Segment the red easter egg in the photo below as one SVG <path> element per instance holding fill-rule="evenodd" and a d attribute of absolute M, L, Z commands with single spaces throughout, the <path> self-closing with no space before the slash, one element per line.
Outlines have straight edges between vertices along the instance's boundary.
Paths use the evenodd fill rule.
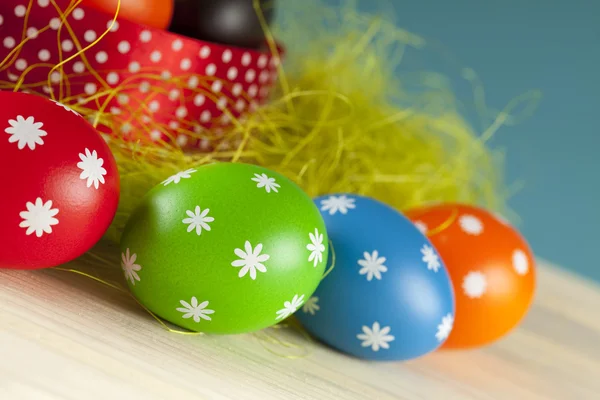
<path fill-rule="evenodd" d="M 100 135 L 88 122 L 77 113 L 61 104 L 36 95 L 0 91 L 0 181 L 3 187 L 0 202 L 0 268 L 19 269 L 38 269 L 56 266 L 72 260 L 83 254 L 99 241 L 111 223 L 117 208 L 119 196 L 119 177 L 116 163 L 109 148 Z"/>
<path fill-rule="evenodd" d="M 459 204 L 442 204 L 407 211 L 405 215 L 414 222 L 419 229 L 427 235 L 438 251 L 445 264 L 453 283 L 456 300 L 456 312 L 453 330 L 442 348 L 450 349 L 479 347 L 493 342 L 501 338 L 518 325 L 529 310 L 534 294 L 536 277 L 534 256 L 526 240 L 511 226 L 501 218 L 481 208 Z"/>
<path fill-rule="evenodd" d="M 118 17 L 140 24 L 159 29 L 166 29 L 170 24 L 173 13 L 173 9 L 174 5 L 173 0 L 84 0 L 82 5 L 91 7 L 114 16 L 117 12 L 117 8 L 120 2 Z"/>

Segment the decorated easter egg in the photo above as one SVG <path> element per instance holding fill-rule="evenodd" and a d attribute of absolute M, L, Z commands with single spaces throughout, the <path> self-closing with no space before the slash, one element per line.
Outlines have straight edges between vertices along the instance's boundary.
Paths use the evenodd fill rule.
<path fill-rule="evenodd" d="M 36 269 L 56 266 L 74 259 L 89 250 L 102 236 L 109 226 L 116 212 L 119 196 L 119 178 L 116 164 L 110 150 L 98 132 L 80 115 L 63 105 L 39 96 L 29 94 L 0 91 L 0 181 L 3 187 L 0 199 L 0 268 L 23 269 Z"/>
<path fill-rule="evenodd" d="M 166 29 L 170 24 L 173 13 L 173 0 L 83 0 L 83 5 L 88 6 L 113 16 L 117 13 L 117 8 L 119 7 L 117 16 L 126 20 L 158 29 Z"/>
<path fill-rule="evenodd" d="M 456 299 L 455 328 L 442 348 L 467 348 L 483 346 L 498 340 L 514 328 L 525 317 L 534 296 L 535 281 L 534 257 L 528 244 L 520 234 L 503 219 L 481 208 L 459 204 L 441 204 L 407 211 L 407 216 L 427 235 L 438 250 L 447 267 L 453 282 Z"/>
<path fill-rule="evenodd" d="M 323 219 L 311 199 L 292 181 L 277 173 L 258 166 L 235 163 L 216 163 L 179 172 L 150 191 L 128 221 L 121 240 L 123 270 L 131 291 L 147 308 L 166 320 L 193 331 L 221 334 L 252 332 L 276 324 L 293 314 L 317 288 L 324 271 L 328 254 L 327 236 Z"/>
<path fill-rule="evenodd" d="M 454 303 L 452 286 L 447 272 L 433 245 L 412 223 L 399 212 L 385 204 L 371 198 L 353 195 L 342 194 L 320 197 L 315 200 L 324 218 L 332 246 L 330 257 L 335 260 L 333 269 L 322 281 L 314 295 L 310 297 L 296 316 L 308 331 L 318 339 L 341 351 L 360 358 L 376 360 L 409 360 L 436 350 L 445 341 L 453 326 Z"/>

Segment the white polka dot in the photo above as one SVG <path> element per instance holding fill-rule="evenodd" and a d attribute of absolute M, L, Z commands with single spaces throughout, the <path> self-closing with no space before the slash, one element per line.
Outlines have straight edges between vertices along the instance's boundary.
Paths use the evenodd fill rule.
<path fill-rule="evenodd" d="M 52 18 L 49 23 L 50 28 L 54 30 L 58 30 L 59 29 L 61 25 L 61 21 L 60 18 L 54 17 L 56 18 Z"/>
<path fill-rule="evenodd" d="M 194 100 L 194 104 L 199 107 L 203 105 L 205 102 L 205 96 L 201 94 L 199 94 L 195 96 Z"/>
<path fill-rule="evenodd" d="M 188 136 L 182 134 L 177 137 L 176 141 L 179 146 L 182 147 L 186 146 L 188 142 Z"/>
<path fill-rule="evenodd" d="M 126 54 L 130 51 L 131 47 L 130 43 L 128 41 L 122 40 L 118 45 L 118 51 L 122 54 Z"/>
<path fill-rule="evenodd" d="M 219 108 L 220 110 L 224 110 L 222 109 L 226 108 L 227 104 L 228 103 L 226 98 L 224 97 L 220 97 L 222 98 L 219 98 L 216 104 L 217 104 L 217 108 Z"/>
<path fill-rule="evenodd" d="M 34 27 L 29 27 L 31 28 L 28 28 L 26 33 L 28 38 L 34 39 L 38 37 L 38 29 Z"/>
<path fill-rule="evenodd" d="M 211 111 L 206 110 L 202 112 L 200 116 L 200 121 L 204 123 L 208 122 L 211 120 L 212 116 L 210 112 Z"/>
<path fill-rule="evenodd" d="M 459 223 L 462 230 L 466 233 L 470 235 L 478 236 L 482 233 L 484 229 L 483 224 L 477 217 L 470 215 L 462 215 L 459 219 Z"/>
<path fill-rule="evenodd" d="M 264 83 L 265 83 L 269 80 L 270 76 L 269 72 L 265 70 L 264 70 L 260 73 L 259 78 L 259 82 Z"/>
<path fill-rule="evenodd" d="M 104 51 L 101 51 L 97 53 L 95 58 L 98 63 L 103 64 L 107 62 L 108 58 L 108 54 Z"/>
<path fill-rule="evenodd" d="M 26 60 L 24 59 L 17 59 L 15 63 L 15 68 L 19 71 L 23 71 L 27 68 L 28 64 Z"/>
<path fill-rule="evenodd" d="M 177 121 L 170 121 L 169 123 L 169 127 L 174 130 L 178 129 L 180 125 Z"/>
<path fill-rule="evenodd" d="M 67 39 L 62 42 L 61 46 L 63 50 L 64 51 L 69 52 L 73 50 L 74 46 L 73 42 L 70 40 Z"/>
<path fill-rule="evenodd" d="M 134 61 L 130 63 L 128 68 L 129 72 L 134 73 L 136 73 L 140 71 L 141 67 L 139 63 L 139 62 Z"/>
<path fill-rule="evenodd" d="M 92 95 L 96 93 L 97 89 L 97 87 L 95 83 L 86 83 L 84 87 L 84 92 L 89 95 Z"/>
<path fill-rule="evenodd" d="M 76 73 L 83 73 L 85 70 L 85 64 L 82 62 L 78 61 L 73 64 L 73 71 Z"/>
<path fill-rule="evenodd" d="M 231 123 L 231 119 L 230 115 L 225 113 L 225 114 L 222 115 L 220 121 L 222 125 L 227 125 L 230 121 Z"/>
<path fill-rule="evenodd" d="M 120 108 L 116 107 L 111 107 L 110 109 L 110 113 L 114 115 L 120 115 L 122 111 L 121 110 Z"/>
<path fill-rule="evenodd" d="M 249 96 L 255 98 L 258 92 L 258 88 L 257 86 L 253 84 L 248 89 L 248 94 Z"/>
<path fill-rule="evenodd" d="M 125 134 L 129 134 L 132 130 L 133 128 L 130 123 L 125 123 L 120 127 L 120 131 Z"/>
<path fill-rule="evenodd" d="M 152 62 L 157 63 L 161 60 L 162 56 L 162 54 L 160 51 L 156 50 L 150 54 L 150 58 Z"/>
<path fill-rule="evenodd" d="M 267 65 L 268 60 L 266 55 L 262 54 L 264 55 L 260 55 L 257 61 L 257 64 L 258 68 L 265 68 Z"/>
<path fill-rule="evenodd" d="M 235 96 L 239 96 L 242 92 L 243 88 L 241 84 L 237 83 L 233 85 L 232 90 L 232 94 Z"/>
<path fill-rule="evenodd" d="M 247 52 L 242 55 L 241 62 L 243 66 L 247 66 L 251 63 L 252 59 L 251 55 Z"/>
<path fill-rule="evenodd" d="M 527 256 L 525 252 L 518 249 L 513 252 L 512 257 L 512 264 L 514 269 L 518 275 L 526 275 L 529 270 L 529 261 Z"/>
<path fill-rule="evenodd" d="M 8 36 L 4 38 L 3 43 L 4 46 L 9 49 L 13 48 L 16 44 L 16 43 L 15 39 L 9 36 Z"/>
<path fill-rule="evenodd" d="M 180 51 L 183 47 L 183 41 L 179 39 L 177 39 L 172 42 L 172 50 L 175 51 Z"/>
<path fill-rule="evenodd" d="M 119 22 L 117 21 L 109 20 L 106 25 L 106 29 L 107 29 L 111 32 L 116 32 L 119 28 Z M 114 21 L 114 25 L 113 23 Z"/>
<path fill-rule="evenodd" d="M 109 72 L 107 76 L 106 74 L 106 83 L 108 83 L 110 85 L 116 85 L 118 82 L 119 84 L 119 74 L 118 74 L 115 72 Z"/>
<path fill-rule="evenodd" d="M 72 15 L 75 20 L 82 20 L 85 16 L 85 12 L 80 8 L 75 8 L 77 9 L 73 10 Z"/>
<path fill-rule="evenodd" d="M 188 115 L 188 111 L 186 107 L 180 106 L 176 111 L 176 116 L 179 118 L 184 118 Z"/>
<path fill-rule="evenodd" d="M 245 79 L 247 83 L 253 82 L 256 76 L 256 72 L 252 69 L 248 69 L 245 75 Z"/>
<path fill-rule="evenodd" d="M 14 10 L 15 16 L 20 17 L 24 17 L 26 13 L 27 8 L 23 5 L 17 5 Z M 7 0 L 3 0 L 5 1 Z"/>
<path fill-rule="evenodd" d="M 214 81 L 211 87 L 212 92 L 217 93 L 219 93 L 222 89 L 223 85 L 221 81 L 219 80 L 215 80 L 217 81 Z"/>
<path fill-rule="evenodd" d="M 272 59 L 271 57 L 270 65 L 273 67 L 278 67 L 280 62 L 280 58 L 278 57 L 273 57 Z"/>
<path fill-rule="evenodd" d="M 61 75 L 59 72 L 55 71 L 50 74 L 50 80 L 51 82 L 56 84 L 61 82 Z"/>
<path fill-rule="evenodd" d="M 0 17 L 0 27 L 4 22 L 4 18 L 1 14 Z"/>
<path fill-rule="evenodd" d="M 208 149 L 210 145 L 210 141 L 208 139 L 204 138 L 200 140 L 199 144 L 199 148 L 202 150 L 206 150 Z"/>
<path fill-rule="evenodd" d="M 52 88 L 48 86 L 44 86 L 42 89 L 44 93 L 50 94 L 54 91 L 53 90 Z"/>
<path fill-rule="evenodd" d="M 140 92 L 145 93 L 149 92 L 151 87 L 150 83 L 147 81 L 143 81 L 145 82 L 141 82 L 139 88 Z"/>
<path fill-rule="evenodd" d="M 180 68 L 185 71 L 189 70 L 191 68 L 192 64 L 191 60 L 189 58 L 185 58 L 181 60 L 180 64 Z"/>
<path fill-rule="evenodd" d="M 485 294 L 487 287 L 487 282 L 486 278 L 484 274 L 478 271 L 471 271 L 463 278 L 462 287 L 465 295 L 472 299 L 477 298 L 481 298 Z"/>
<path fill-rule="evenodd" d="M 180 91 L 177 89 L 172 89 L 169 93 L 169 99 L 173 101 L 177 100 L 178 99 L 180 95 Z"/>
<path fill-rule="evenodd" d="M 202 133 L 204 129 L 203 127 L 199 125 L 195 125 L 193 128 L 194 132 L 198 134 Z"/>
<path fill-rule="evenodd" d="M 208 46 L 204 46 L 200 49 L 199 54 L 199 56 L 203 59 L 205 59 L 209 57 L 211 52 L 210 48 Z"/>
<path fill-rule="evenodd" d="M 238 74 L 238 71 L 236 67 L 232 67 L 228 69 L 227 76 L 229 80 L 233 80 L 237 78 Z"/>
<path fill-rule="evenodd" d="M 426 234 L 428 230 L 428 228 L 426 224 L 422 221 L 415 221 L 414 224 L 417 229 L 423 234 Z"/>
<path fill-rule="evenodd" d="M 147 124 L 148 124 L 152 122 L 152 118 L 150 116 L 146 115 L 142 115 L 141 118 L 142 122 L 146 123 Z"/>
<path fill-rule="evenodd" d="M 86 41 L 91 43 L 97 39 L 97 35 L 95 31 L 91 30 L 87 30 L 84 34 L 84 38 Z"/>
<path fill-rule="evenodd" d="M 158 101 L 154 100 L 155 101 L 150 102 L 149 106 L 149 110 L 154 113 L 155 112 L 157 112 L 160 108 L 160 104 Z"/>
<path fill-rule="evenodd" d="M 129 96 L 125 94 L 119 94 L 117 97 L 117 99 L 118 103 L 122 105 L 130 103 L 129 102 Z"/>
<path fill-rule="evenodd" d="M 141 41 L 146 43 L 150 41 L 152 38 L 152 34 L 150 31 L 146 30 L 145 30 L 140 33 L 140 39 Z"/>
<path fill-rule="evenodd" d="M 51 54 L 47 49 L 43 49 L 38 52 L 38 59 L 39 57 L 40 61 L 45 62 L 49 60 L 51 56 Z"/>
<path fill-rule="evenodd" d="M 222 57 L 222 61 L 225 63 L 229 63 L 232 59 L 232 54 L 231 50 L 227 49 L 223 52 Z"/>
<path fill-rule="evenodd" d="M 245 109 L 246 105 L 246 102 L 243 100 L 242 99 L 238 99 L 235 105 L 235 109 L 239 112 L 241 112 Z"/>
<path fill-rule="evenodd" d="M 170 71 L 169 71 L 166 70 L 161 73 L 161 78 L 166 81 L 166 80 L 170 80 L 172 77 L 172 75 Z"/>
<path fill-rule="evenodd" d="M 162 136 L 162 132 L 156 129 L 151 131 L 150 136 L 153 141 L 157 141 L 161 140 Z"/>
<path fill-rule="evenodd" d="M 210 63 L 212 64 L 207 65 L 206 70 L 205 68 L 205 73 L 209 76 L 214 76 L 216 72 L 217 69 L 215 65 L 215 64 Z"/>
<path fill-rule="evenodd" d="M 199 78 L 197 76 L 193 76 L 191 77 L 190 77 L 187 84 L 189 88 L 195 88 L 198 86 L 199 82 Z"/>

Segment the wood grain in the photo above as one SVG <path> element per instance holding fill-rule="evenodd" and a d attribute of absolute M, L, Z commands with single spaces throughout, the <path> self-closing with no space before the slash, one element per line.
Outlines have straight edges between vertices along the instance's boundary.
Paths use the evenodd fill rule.
<path fill-rule="evenodd" d="M 439 352 L 408 363 L 371 363 L 353 359 L 311 342 L 292 329 L 268 330 L 260 334 L 227 337 L 187 336 L 167 332 L 129 296 L 80 276 L 65 271 L 0 271 L 0 400 L 159 399 L 317 399 L 321 400 L 366 399 L 441 399 L 500 399 L 515 400 L 528 399 L 600 399 L 600 288 L 544 263 L 539 270 L 538 290 L 534 306 L 524 323 L 503 341 L 484 349 L 462 352 Z M 299 349 L 287 348 L 265 341 L 265 337 L 279 337 L 311 351 L 306 357 L 294 359 L 286 358 L 274 353 L 300 354 Z"/>

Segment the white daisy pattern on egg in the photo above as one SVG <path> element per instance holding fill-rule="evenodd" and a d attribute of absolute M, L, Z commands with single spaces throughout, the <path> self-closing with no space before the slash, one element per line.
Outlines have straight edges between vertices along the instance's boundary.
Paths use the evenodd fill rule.
<path fill-rule="evenodd" d="M 251 180 L 257 183 L 257 188 L 265 188 L 266 192 L 269 193 L 273 192 L 278 193 L 278 189 L 281 186 L 276 182 L 275 178 L 270 177 L 263 173 L 261 174 L 255 173 L 253 178 Z"/>
<path fill-rule="evenodd" d="M 80 179 L 87 180 L 86 186 L 89 188 L 93 185 L 95 189 L 99 189 L 99 184 L 105 184 L 105 180 L 104 176 L 108 173 L 104 167 L 103 169 L 104 160 L 98 157 L 96 150 L 90 151 L 87 147 L 84 153 L 79 154 L 80 161 L 76 166 L 83 171 L 80 173 Z"/>
<path fill-rule="evenodd" d="M 125 252 L 121 254 L 121 267 L 124 273 L 126 280 L 130 281 L 132 285 L 135 285 L 136 283 L 141 281 L 140 277 L 138 273 L 142 268 L 140 264 L 136 264 L 137 256 L 134 252 L 132 255 L 128 247 Z"/>
<path fill-rule="evenodd" d="M 320 309 L 320 305 L 318 304 L 319 298 L 315 296 L 312 297 L 308 299 L 302 308 L 303 313 L 308 314 L 315 315 Z"/>
<path fill-rule="evenodd" d="M 325 250 L 325 245 L 323 244 L 324 236 L 323 234 L 319 232 L 316 227 L 314 233 L 309 233 L 309 238 L 311 242 L 305 247 L 311 252 L 308 259 L 308 262 L 313 262 L 313 268 L 323 261 L 323 253 Z"/>
<path fill-rule="evenodd" d="M 422 221 L 415 221 L 414 224 L 417 229 L 423 234 L 427 234 L 428 230 L 428 228 L 426 224 Z"/>
<path fill-rule="evenodd" d="M 210 321 L 213 319 L 209 316 L 215 313 L 215 311 L 208 308 L 209 304 L 209 301 L 204 301 L 200 304 L 198 300 L 195 296 L 191 298 L 189 303 L 184 300 L 180 300 L 181 307 L 176 308 L 176 310 L 182 313 L 182 318 L 187 319 L 192 318 L 195 323 L 199 323 L 203 320 Z"/>
<path fill-rule="evenodd" d="M 453 328 L 454 318 L 452 314 L 449 313 L 443 317 L 441 323 L 437 327 L 437 331 L 435 336 L 438 341 L 441 342 L 446 340 L 450 334 Z"/>
<path fill-rule="evenodd" d="M 239 258 L 231 263 L 232 267 L 241 268 L 237 277 L 242 278 L 249 273 L 251 279 L 256 281 L 257 271 L 263 273 L 267 272 L 267 268 L 263 263 L 270 259 L 270 255 L 266 254 L 261 254 L 263 249 L 263 244 L 259 243 L 256 247 L 253 247 L 250 241 L 245 241 L 244 250 L 237 248 L 233 251 Z"/>
<path fill-rule="evenodd" d="M 462 287 L 465 295 L 472 299 L 481 298 L 485 293 L 487 289 L 487 280 L 485 276 L 482 272 L 478 271 L 471 271 L 463 278 Z"/>
<path fill-rule="evenodd" d="M 53 230 L 52 226 L 59 224 L 59 221 L 56 217 L 59 212 L 58 208 L 52 208 L 53 204 L 52 200 L 44 201 L 38 197 L 35 201 L 35 203 L 29 202 L 26 203 L 26 211 L 23 211 L 19 214 L 22 220 L 19 227 L 28 229 L 25 232 L 28 236 L 35 233 L 36 237 L 40 238 L 45 234 L 51 234 Z"/>
<path fill-rule="evenodd" d="M 209 231 L 211 230 L 209 223 L 214 221 L 213 217 L 208 216 L 210 209 L 207 208 L 203 210 L 198 206 L 196 206 L 194 211 L 189 210 L 185 211 L 188 217 L 182 221 L 184 224 L 188 225 L 187 232 L 191 232 L 195 230 L 197 235 L 201 237 L 202 230 Z"/>
<path fill-rule="evenodd" d="M 512 257 L 512 264 L 513 268 L 518 275 L 526 275 L 529 270 L 529 260 L 526 254 L 523 250 L 518 249 L 513 252 Z"/>
<path fill-rule="evenodd" d="M 167 186 L 172 183 L 175 184 L 179 184 L 182 179 L 189 179 L 193 173 L 197 172 L 197 170 L 192 168 L 181 172 L 179 172 L 174 175 L 173 175 L 162 182 L 163 186 Z"/>
<path fill-rule="evenodd" d="M 362 333 L 358 334 L 357 337 L 362 343 L 361 344 L 362 347 L 371 347 L 371 351 L 377 352 L 381 349 L 390 349 L 390 343 L 395 340 L 395 336 L 390 335 L 391 329 L 389 326 L 381 327 L 379 322 L 375 321 L 371 327 L 367 326 L 362 326 Z"/>
<path fill-rule="evenodd" d="M 480 219 L 472 215 L 465 214 L 467 215 L 462 215 L 459 219 L 459 224 L 463 232 L 464 232 L 470 235 L 477 236 L 482 234 L 484 228 L 483 224 Z"/>
<path fill-rule="evenodd" d="M 349 210 L 357 208 L 356 207 L 354 198 L 350 198 L 345 195 L 339 196 L 331 196 L 326 199 L 321 200 L 321 211 L 327 212 L 331 215 L 334 215 L 339 212 L 339 213 L 344 215 L 348 213 Z"/>
<path fill-rule="evenodd" d="M 437 273 L 441 265 L 440 258 L 432 246 L 425 244 L 421 249 L 422 261 L 427 264 L 427 269 Z"/>
<path fill-rule="evenodd" d="M 12 135 L 8 138 L 9 143 L 17 143 L 18 150 L 23 150 L 26 146 L 31 150 L 35 150 L 38 145 L 43 145 L 44 143 L 43 137 L 47 136 L 47 132 L 41 129 L 45 125 L 41 122 L 36 122 L 33 116 L 25 118 L 21 115 L 17 115 L 16 119 L 11 119 L 8 121 L 9 127 L 5 129 L 5 133 Z"/>
<path fill-rule="evenodd" d="M 67 111 L 68 111 L 78 116 L 82 116 L 80 114 L 69 107 L 60 102 L 50 99 L 53 103 Z"/>
<path fill-rule="evenodd" d="M 300 295 L 300 296 L 296 294 L 291 301 L 284 301 L 284 307 L 276 312 L 276 320 L 284 320 L 297 311 L 301 306 L 304 300 L 304 295 Z"/>
<path fill-rule="evenodd" d="M 382 279 L 382 274 L 388 271 L 387 267 L 383 264 L 388 260 L 384 257 L 380 257 L 379 252 L 376 250 L 371 253 L 365 252 L 363 254 L 364 259 L 358 260 L 358 264 L 362 267 L 359 271 L 359 275 L 366 275 L 367 281 L 372 281 L 374 277 L 377 281 Z"/>

